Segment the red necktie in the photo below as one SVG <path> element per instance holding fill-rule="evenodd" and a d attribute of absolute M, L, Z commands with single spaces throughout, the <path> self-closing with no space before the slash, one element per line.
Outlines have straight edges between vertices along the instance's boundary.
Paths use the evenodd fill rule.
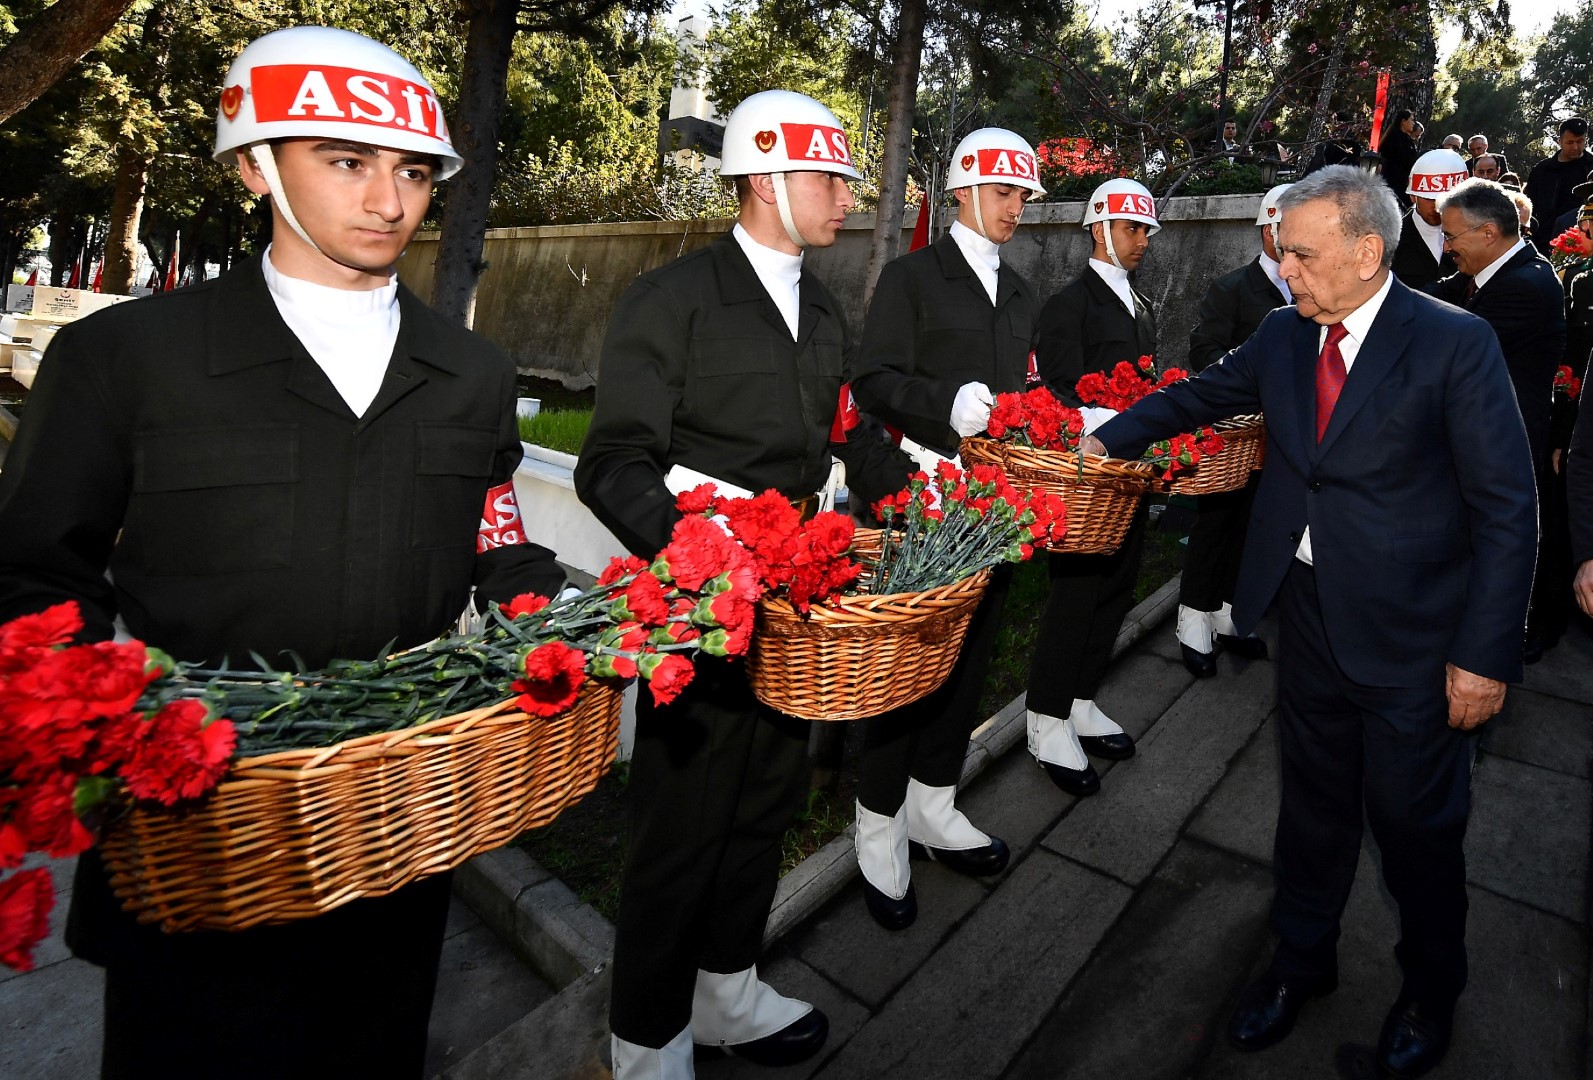
<path fill-rule="evenodd" d="M 1316 366 L 1316 397 L 1317 437 L 1320 442 L 1329 424 L 1333 411 L 1346 378 L 1346 367 L 1338 345 L 1347 335 L 1347 329 L 1341 323 L 1330 326 Z"/>

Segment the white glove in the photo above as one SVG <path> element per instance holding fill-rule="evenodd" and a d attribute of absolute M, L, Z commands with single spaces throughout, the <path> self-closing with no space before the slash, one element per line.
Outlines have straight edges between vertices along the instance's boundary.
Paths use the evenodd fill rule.
<path fill-rule="evenodd" d="M 1080 410 L 1084 423 L 1084 434 L 1091 434 L 1098 428 L 1117 415 L 1117 411 L 1109 408 L 1084 406 Z"/>
<path fill-rule="evenodd" d="M 980 382 L 971 382 L 960 387 L 955 397 L 950 416 L 950 425 L 960 437 L 970 437 L 983 433 L 987 429 L 993 399 L 988 387 Z"/>

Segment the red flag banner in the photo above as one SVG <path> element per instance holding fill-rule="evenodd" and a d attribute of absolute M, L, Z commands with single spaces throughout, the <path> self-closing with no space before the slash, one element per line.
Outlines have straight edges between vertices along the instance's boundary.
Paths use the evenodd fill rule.
<path fill-rule="evenodd" d="M 103 276 L 104 261 L 102 260 L 96 265 L 92 280 L 91 290 L 97 293 L 101 291 Z"/>
<path fill-rule="evenodd" d="M 1371 125 L 1370 146 L 1374 152 L 1379 149 L 1387 106 L 1390 81 L 1390 72 L 1386 69 L 1379 72 L 1377 84 L 1375 107 Z"/>
<path fill-rule="evenodd" d="M 68 278 L 63 287 L 70 289 L 76 289 L 79 285 L 81 266 L 81 262 L 75 262 Z"/>
<path fill-rule="evenodd" d="M 910 243 L 909 251 L 915 251 L 928 245 L 928 232 L 930 213 L 927 200 L 927 191 L 921 198 L 919 212 Z"/>
<path fill-rule="evenodd" d="M 30 287 L 38 285 L 38 270 L 35 268 L 30 274 L 25 284 Z"/>
<path fill-rule="evenodd" d="M 178 287 L 178 252 L 175 243 L 170 257 L 162 291 L 171 291 Z"/>

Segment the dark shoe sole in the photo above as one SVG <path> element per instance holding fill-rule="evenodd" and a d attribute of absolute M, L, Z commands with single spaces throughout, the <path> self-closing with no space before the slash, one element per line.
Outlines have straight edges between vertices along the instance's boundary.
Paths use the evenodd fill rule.
<path fill-rule="evenodd" d="M 911 840 L 909 845 L 911 854 L 938 862 L 951 871 L 967 876 L 980 877 L 996 875 L 1006 869 L 1010 858 L 1009 848 L 1000 838 L 990 837 L 990 843 L 980 848 L 964 850 L 951 850 L 935 848 Z"/>
<path fill-rule="evenodd" d="M 822 1049 L 828 1034 L 828 1021 L 824 1013 L 816 1007 L 781 1031 L 751 1042 L 730 1046 L 717 1047 L 725 1054 L 744 1059 L 760 1066 L 777 1067 L 795 1064 L 810 1058 Z"/>

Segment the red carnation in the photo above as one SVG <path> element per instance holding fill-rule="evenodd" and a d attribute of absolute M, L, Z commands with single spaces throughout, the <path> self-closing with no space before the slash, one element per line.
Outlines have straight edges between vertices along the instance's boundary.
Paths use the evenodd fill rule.
<path fill-rule="evenodd" d="M 28 850 L 43 851 L 53 857 L 60 858 L 78 854 L 92 846 L 94 839 L 77 817 L 72 804 L 76 783 L 73 776 L 64 772 L 25 785 L 11 815 L 13 821 L 26 838 Z"/>
<path fill-rule="evenodd" d="M 30 971 L 33 966 L 33 949 L 48 933 L 49 914 L 54 904 L 54 891 L 49 870 L 41 867 L 19 872 L 0 882 L 0 962 L 18 971 Z"/>
<path fill-rule="evenodd" d="M 502 607 L 503 612 L 511 618 L 534 614 L 547 606 L 550 602 L 549 598 L 536 593 L 525 593 L 516 596 Z"/>
<path fill-rule="evenodd" d="M 677 495 L 676 508 L 685 515 L 701 515 L 711 508 L 716 497 L 716 486 L 710 483 L 704 483 Z"/>
<path fill-rule="evenodd" d="M 17 824 L 7 821 L 0 821 L 0 869 L 11 869 L 19 866 L 30 849 L 23 831 Z"/>
<path fill-rule="evenodd" d="M 68 644 L 83 627 L 80 611 L 76 602 L 70 601 L 47 608 L 42 612 L 18 617 L 0 626 L 0 655 L 35 648 L 50 648 Z"/>
<path fill-rule="evenodd" d="M 643 674 L 648 680 L 648 686 L 656 705 L 666 705 L 674 701 L 691 681 L 695 673 L 692 663 L 681 655 L 672 653 L 646 658 L 640 666 Z"/>
<path fill-rule="evenodd" d="M 208 711 L 204 703 L 191 699 L 182 699 L 165 704 L 147 723 L 147 730 L 119 774 L 134 798 L 153 800 L 169 806 L 181 801 L 198 798 L 217 784 L 225 773 L 235 747 L 236 735 L 232 724 L 223 718 L 207 722 Z"/>
<path fill-rule="evenodd" d="M 611 584 L 630 574 L 637 573 L 647 568 L 648 564 L 644 561 L 634 556 L 627 556 L 623 558 L 613 557 L 603 572 L 597 579 L 596 585 L 603 586 Z"/>
<path fill-rule="evenodd" d="M 659 553 L 658 560 L 667 566 L 669 576 L 680 588 L 690 591 L 698 591 L 706 581 L 718 575 L 731 560 L 730 548 L 735 544 L 716 524 L 703 517 L 683 517 L 674 527 L 670 543 Z"/>
<path fill-rule="evenodd" d="M 525 659 L 524 666 L 527 678 L 513 682 L 511 689 L 520 693 L 515 706 L 522 711 L 535 716 L 548 717 L 558 714 L 572 705 L 578 697 L 585 675 L 586 658 L 584 653 L 559 641 L 552 641 L 530 650 Z"/>
<path fill-rule="evenodd" d="M 670 611 L 669 597 L 660 581 L 649 572 L 637 575 L 624 594 L 624 602 L 631 617 L 647 626 L 658 626 L 667 621 Z"/>

